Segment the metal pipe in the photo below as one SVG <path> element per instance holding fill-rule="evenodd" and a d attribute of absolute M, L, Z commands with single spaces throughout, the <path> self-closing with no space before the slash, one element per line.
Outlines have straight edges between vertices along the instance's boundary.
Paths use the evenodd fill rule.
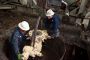
<path fill-rule="evenodd" d="M 41 17 L 42 16 L 39 16 L 37 21 L 36 24 L 35 28 L 32 35 L 32 42 L 31 46 L 34 46 L 35 42 L 36 35 L 38 27 Z"/>

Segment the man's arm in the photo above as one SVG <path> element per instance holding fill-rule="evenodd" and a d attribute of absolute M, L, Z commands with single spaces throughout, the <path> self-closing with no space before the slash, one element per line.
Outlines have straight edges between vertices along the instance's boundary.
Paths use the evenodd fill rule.
<path fill-rule="evenodd" d="M 57 18 L 54 18 L 54 26 L 53 28 L 54 30 L 53 29 L 54 33 L 57 33 L 57 29 L 59 29 L 60 22 L 60 18 L 59 17 L 55 17 Z"/>
<path fill-rule="evenodd" d="M 18 46 L 19 42 L 18 42 L 20 37 L 17 32 L 13 37 L 13 41 L 12 42 L 15 53 L 17 55 L 17 59 L 20 60 L 21 60 L 22 55 L 20 54 L 19 49 L 19 44 Z"/>
<path fill-rule="evenodd" d="M 18 54 L 19 52 L 18 42 L 19 38 L 17 34 L 16 33 L 13 37 L 13 38 L 12 42 L 15 53 Z"/>

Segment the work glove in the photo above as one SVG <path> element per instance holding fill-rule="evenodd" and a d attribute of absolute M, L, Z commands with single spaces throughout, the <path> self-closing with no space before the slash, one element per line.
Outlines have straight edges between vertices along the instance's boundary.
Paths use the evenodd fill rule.
<path fill-rule="evenodd" d="M 27 40 L 31 40 L 31 36 L 27 35 L 25 35 Z"/>
<path fill-rule="evenodd" d="M 47 39 L 51 39 L 51 36 L 48 36 Z"/>
<path fill-rule="evenodd" d="M 59 37 L 59 33 L 55 34 L 52 34 L 51 37 L 53 39 Z"/>
<path fill-rule="evenodd" d="M 55 38 L 55 34 L 52 34 L 51 37 L 53 40 Z"/>
<path fill-rule="evenodd" d="M 17 58 L 18 56 L 18 60 L 22 60 L 22 54 L 18 53 Z"/>

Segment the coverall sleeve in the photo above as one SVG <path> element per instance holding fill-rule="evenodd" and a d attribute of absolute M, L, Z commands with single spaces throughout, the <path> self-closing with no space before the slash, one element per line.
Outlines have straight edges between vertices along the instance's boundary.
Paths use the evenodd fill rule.
<path fill-rule="evenodd" d="M 18 54 L 19 53 L 19 49 L 18 44 L 19 38 L 16 33 L 13 37 L 13 41 L 12 42 L 15 53 Z"/>
<path fill-rule="evenodd" d="M 54 27 L 52 28 L 55 30 L 53 30 L 55 34 L 57 32 L 57 28 L 58 29 L 60 24 L 58 23 L 60 23 L 59 18 L 55 18 L 54 21 L 54 25 L 53 23 Z"/>

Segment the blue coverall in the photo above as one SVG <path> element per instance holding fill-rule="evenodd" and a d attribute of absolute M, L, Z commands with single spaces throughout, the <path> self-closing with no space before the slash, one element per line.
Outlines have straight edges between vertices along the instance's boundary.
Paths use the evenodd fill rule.
<path fill-rule="evenodd" d="M 49 35 L 53 35 L 53 37 L 59 37 L 59 32 L 60 34 L 59 30 L 60 26 L 60 17 L 57 15 L 52 15 L 54 16 L 50 19 L 47 18 L 49 17 L 46 17 L 45 22 L 45 26 L 49 34 Z"/>
<path fill-rule="evenodd" d="M 21 53 L 25 42 L 26 41 L 26 37 L 25 37 L 23 33 L 22 35 L 22 33 L 19 28 L 20 27 L 16 27 L 15 30 L 12 35 L 10 40 L 10 44 L 11 48 L 10 46 L 11 50 L 11 56 L 10 60 L 18 60 L 18 55 L 17 57 L 18 53 Z"/>

